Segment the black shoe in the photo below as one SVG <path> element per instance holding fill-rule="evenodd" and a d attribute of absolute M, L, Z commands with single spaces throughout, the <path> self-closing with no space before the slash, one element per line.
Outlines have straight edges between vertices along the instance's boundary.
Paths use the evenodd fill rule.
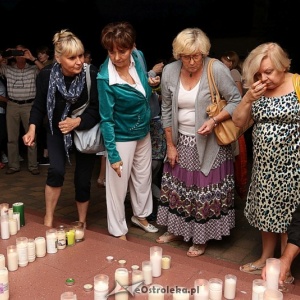
<path fill-rule="evenodd" d="M 39 165 L 50 165 L 49 161 L 49 157 L 42 157 L 39 162 Z"/>
<path fill-rule="evenodd" d="M 8 168 L 6 172 L 7 175 L 8 173 L 8 175 L 16 173 L 16 172 L 20 172 L 20 169 Z"/>
<path fill-rule="evenodd" d="M 30 170 L 31 174 L 34 175 L 39 175 L 40 173 L 41 172 L 37 169 L 34 169 Z"/>

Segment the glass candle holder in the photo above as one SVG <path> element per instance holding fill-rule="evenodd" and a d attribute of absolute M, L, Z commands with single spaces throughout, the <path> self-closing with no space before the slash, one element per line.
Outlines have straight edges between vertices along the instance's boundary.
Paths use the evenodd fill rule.
<path fill-rule="evenodd" d="M 46 245 L 47 253 L 50 254 L 57 253 L 57 230 L 53 228 L 46 231 Z"/>
<path fill-rule="evenodd" d="M 127 269 L 125 268 L 117 268 L 115 271 L 115 281 L 119 283 L 120 285 L 125 286 L 129 285 L 129 274 Z M 124 288 L 124 292 L 117 293 L 115 296 L 115 300 L 128 300 L 128 293 Z"/>
<path fill-rule="evenodd" d="M 67 246 L 74 246 L 75 244 L 75 229 L 72 227 L 70 227 L 66 229 L 66 236 Z"/>
<path fill-rule="evenodd" d="M 254 279 L 252 283 L 252 300 L 261 300 L 263 299 L 263 295 L 266 289 L 266 284 L 265 280 L 261 279 Z"/>
<path fill-rule="evenodd" d="M 4 254 L 0 254 L 0 268 L 1 268 L 5 267 L 6 263 L 5 265 L 6 258 L 5 260 L 5 255 Z"/>
<path fill-rule="evenodd" d="M 266 289 L 264 293 L 263 300 L 283 300 L 283 293 L 277 290 L 270 289 Z"/>
<path fill-rule="evenodd" d="M 13 218 L 17 220 L 17 230 L 19 231 L 21 226 L 20 223 L 20 212 L 13 212 Z"/>
<path fill-rule="evenodd" d="M 72 222 L 71 225 L 74 228 L 75 232 L 75 240 L 76 242 L 80 242 L 84 240 L 84 236 L 85 232 L 84 227 L 84 223 L 79 221 L 74 221 L 76 222 Z"/>
<path fill-rule="evenodd" d="M 232 300 L 235 299 L 236 290 L 237 278 L 236 276 L 231 274 L 227 274 L 226 276 L 225 274 L 224 287 L 224 298 L 228 300 Z"/>
<path fill-rule="evenodd" d="M 171 256 L 167 255 L 162 255 L 162 257 L 161 268 L 167 270 L 165 269 L 170 269 L 171 265 Z"/>
<path fill-rule="evenodd" d="M 35 243 L 36 257 L 44 257 L 46 254 L 46 241 L 44 237 L 36 237 L 35 239 Z"/>
<path fill-rule="evenodd" d="M 0 270 L 0 299 L 7 300 L 9 299 L 9 284 L 8 271 L 6 267 L 1 267 Z"/>
<path fill-rule="evenodd" d="M 143 261 L 142 263 L 142 267 L 144 282 L 146 285 L 150 285 L 151 284 L 153 279 L 152 276 L 152 266 L 150 261 Z"/>
<path fill-rule="evenodd" d="M 139 282 L 143 282 L 143 271 L 141 270 L 132 270 L 132 284 L 138 283 Z"/>
<path fill-rule="evenodd" d="M 4 239 L 9 239 L 10 237 L 9 225 L 9 221 L 8 214 L 4 214 L 0 216 L 1 222 L 1 239 L 6 240 Z"/>
<path fill-rule="evenodd" d="M 95 276 L 94 277 L 94 300 L 103 300 L 107 299 L 107 296 L 109 292 L 109 278 L 107 275 L 103 274 L 99 274 Z"/>
<path fill-rule="evenodd" d="M 162 286 L 158 284 L 154 284 L 150 286 L 148 290 L 148 300 L 164 300 L 164 292 L 163 286 Z"/>
<path fill-rule="evenodd" d="M 18 268 L 18 256 L 17 249 L 16 245 L 9 245 L 7 248 L 7 265 L 8 271 L 16 271 Z"/>
<path fill-rule="evenodd" d="M 162 248 L 158 246 L 154 246 L 150 247 L 150 259 L 152 267 L 152 275 L 153 277 L 157 277 L 161 276 L 161 272 L 162 256 Z"/>
<path fill-rule="evenodd" d="M 205 279 L 196 279 L 194 283 L 195 292 L 194 295 L 194 300 L 209 300 L 209 284 L 207 280 Z"/>
<path fill-rule="evenodd" d="M 271 289 L 278 290 L 278 284 L 280 272 L 280 260 L 276 258 L 268 258 L 266 261 L 266 285 L 267 289 Z"/>
<path fill-rule="evenodd" d="M 221 279 L 215 278 L 211 278 L 209 281 L 209 299 L 212 300 L 222 300 L 222 296 L 223 282 Z"/>
<path fill-rule="evenodd" d="M 28 238 L 26 237 L 19 237 L 16 239 L 16 243 L 18 258 L 18 263 L 20 267 L 24 267 L 28 265 Z"/>
<path fill-rule="evenodd" d="M 57 246 L 58 250 L 61 250 L 66 248 L 66 233 L 64 225 L 61 225 L 57 227 Z"/>
<path fill-rule="evenodd" d="M 14 217 L 9 217 L 9 229 L 10 235 L 14 235 L 17 234 L 18 228 L 17 219 L 13 218 Z"/>
<path fill-rule="evenodd" d="M 189 293 L 187 288 L 185 287 L 176 287 L 176 290 L 174 291 L 172 299 L 175 300 L 189 300 L 190 293 Z"/>
<path fill-rule="evenodd" d="M 62 293 L 60 297 L 60 300 L 77 300 L 77 295 L 75 294 L 71 291 L 67 291 L 67 292 Z"/>

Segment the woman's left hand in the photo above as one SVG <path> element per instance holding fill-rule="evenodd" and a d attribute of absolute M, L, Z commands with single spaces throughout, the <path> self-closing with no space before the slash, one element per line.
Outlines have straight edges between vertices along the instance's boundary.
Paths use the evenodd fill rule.
<path fill-rule="evenodd" d="M 148 84 L 153 87 L 159 85 L 160 83 L 160 76 L 155 76 L 157 77 L 149 77 L 148 80 Z"/>
<path fill-rule="evenodd" d="M 62 133 L 65 134 L 69 133 L 70 132 L 75 129 L 75 128 L 79 126 L 81 119 L 80 117 L 75 118 L 71 118 L 67 117 L 64 121 L 59 122 L 58 126 Z"/>
<path fill-rule="evenodd" d="M 197 133 L 201 135 L 206 136 L 212 132 L 215 126 L 215 124 L 214 120 L 210 118 L 211 119 L 209 119 L 203 123 L 203 124 L 197 131 Z"/>

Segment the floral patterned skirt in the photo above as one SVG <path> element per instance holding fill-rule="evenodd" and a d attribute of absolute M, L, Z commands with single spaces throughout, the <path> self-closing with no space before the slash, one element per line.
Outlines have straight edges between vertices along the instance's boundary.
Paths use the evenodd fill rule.
<path fill-rule="evenodd" d="M 177 149 L 179 157 L 179 161 L 173 169 L 168 162 L 165 163 L 163 173 L 157 220 L 157 224 L 167 226 L 168 232 L 182 236 L 186 242 L 192 239 L 193 244 L 205 244 L 209 239 L 221 240 L 222 236 L 226 236 L 230 235 L 230 230 L 235 226 L 233 158 L 231 146 L 221 146 L 210 172 L 206 177 L 200 170 L 200 164 L 197 150 L 195 137 L 179 134 Z"/>

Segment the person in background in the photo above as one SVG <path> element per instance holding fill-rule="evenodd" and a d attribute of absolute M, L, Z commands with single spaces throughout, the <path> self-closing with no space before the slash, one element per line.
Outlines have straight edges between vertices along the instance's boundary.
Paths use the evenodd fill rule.
<path fill-rule="evenodd" d="M 240 136 L 238 140 L 231 144 L 233 149 L 234 157 L 234 169 L 235 187 L 238 195 L 243 199 L 246 197 L 247 190 L 248 176 L 247 153 L 246 134 L 245 132 L 244 134 Z M 220 59 L 230 70 L 230 72 L 236 84 L 241 96 L 243 96 L 244 92 L 242 81 L 242 77 L 241 72 L 239 55 L 234 51 L 227 51 L 221 55 Z"/>
<path fill-rule="evenodd" d="M 8 101 L 6 89 L 6 81 L 4 77 L 0 76 L 0 169 L 4 169 L 6 161 L 3 159 L 3 155 L 5 159 L 5 157 L 7 152 L 7 139 L 6 118 L 6 106 Z M 2 58 L 2 51 L 0 51 L 0 59 L 2 59 L 2 64 L 7 64 L 7 60 Z"/>
<path fill-rule="evenodd" d="M 98 85 L 101 120 L 100 124 L 107 154 L 106 173 L 106 188 L 107 210 L 108 230 L 111 235 L 125 240 L 128 230 L 125 213 L 124 203 L 128 187 L 130 192 L 133 215 L 131 219 L 132 223 L 148 232 L 155 232 L 159 230 L 147 221 L 146 217 L 151 214 L 153 207 L 151 188 L 151 142 L 149 130 L 150 124 L 150 110 L 149 101 L 152 91 L 151 86 L 157 86 L 160 81 L 160 77 L 148 77 L 138 57 L 135 46 L 136 40 L 136 32 L 132 25 L 127 22 L 108 23 L 101 32 L 101 44 L 107 50 L 108 56 L 100 68 L 97 78 Z M 142 51 L 139 55 L 143 57 Z"/>
<path fill-rule="evenodd" d="M 43 125 L 40 132 L 38 132 L 37 137 L 37 148 L 39 159 L 39 165 L 49 165 L 49 159 L 47 145 L 47 124 L 48 120 L 47 116 L 45 116 Z M 37 48 L 37 58 L 45 67 L 53 62 L 51 58 L 50 59 L 51 52 L 48 46 L 41 46 Z"/>
<path fill-rule="evenodd" d="M 230 70 L 230 72 L 236 84 L 241 95 L 243 95 L 243 88 L 241 71 L 240 66 L 240 62 L 238 54 L 234 51 L 228 51 L 222 54 L 220 59 Z"/>
<path fill-rule="evenodd" d="M 293 262 L 295 258 L 299 255 L 300 251 L 300 204 L 295 211 L 292 216 L 292 220 L 287 230 L 288 239 L 287 241 L 287 245 L 282 254 L 280 258 L 280 268 L 279 285 L 283 285 L 286 280 L 286 275 L 290 270 Z M 266 281 L 266 267 L 264 267 L 262 271 L 262 278 Z"/>
<path fill-rule="evenodd" d="M 3 58 L 0 58 L 0 74 L 6 77 L 7 85 L 7 93 L 9 101 L 7 102 L 6 113 L 6 119 L 8 142 L 7 146 L 8 154 L 8 168 L 5 173 L 9 175 L 20 171 L 19 150 L 20 125 L 22 123 L 25 133 L 28 129 L 30 111 L 36 96 L 36 78 L 39 72 L 44 66 L 31 53 L 29 49 L 22 45 L 17 45 L 14 49 L 23 51 L 23 55 L 20 55 L 13 57 L 16 61 L 13 65 L 7 64 L 1 64 Z M 32 175 L 36 175 L 40 174 L 37 161 L 37 149 L 36 145 L 33 145 L 27 149 L 28 159 L 28 170 Z M 33 65 L 28 63 L 29 60 Z"/>
<path fill-rule="evenodd" d="M 173 54 L 175 61 L 166 65 L 163 70 L 161 83 L 162 103 L 162 121 L 165 132 L 167 147 L 167 154 L 162 177 L 161 192 L 158 209 L 157 224 L 167 226 L 167 231 L 155 241 L 159 243 L 167 243 L 175 240 L 182 239 L 187 242 L 191 240 L 192 245 L 187 252 L 187 256 L 194 257 L 202 255 L 205 251 L 208 241 L 212 239 L 221 240 L 223 236 L 230 236 L 230 231 L 235 225 L 234 193 L 233 155 L 231 146 L 218 146 L 214 132 L 214 128 L 218 123 L 230 118 L 233 111 L 242 98 L 231 75 L 228 68 L 218 60 L 213 63 L 213 73 L 218 89 L 228 103 L 220 114 L 213 118 L 209 118 L 206 112 L 207 106 L 211 104 L 211 100 L 207 75 L 207 67 L 210 57 L 208 57 L 211 46 L 210 40 L 200 28 L 186 28 L 177 35 L 173 41 Z"/>
<path fill-rule="evenodd" d="M 86 80 L 86 68 L 84 64 L 84 47 L 80 39 L 70 31 L 64 29 L 54 34 L 53 40 L 56 63 L 46 66 L 39 74 L 37 80 L 37 92 L 35 100 L 30 113 L 29 126 L 27 133 L 23 136 L 23 140 L 26 146 L 31 147 L 35 142 L 35 132 L 42 126 L 45 115 L 48 115 L 48 123 L 47 142 L 50 166 L 49 164 L 45 190 L 46 213 L 44 219 L 44 226 L 53 227 L 54 212 L 61 193 L 65 175 L 65 165 L 69 157 L 69 150 L 72 145 L 72 133 L 74 129 L 79 130 L 85 130 L 91 128 L 100 121 L 98 96 L 98 92 L 96 82 L 97 68 L 90 66 L 91 87 L 90 90 L 90 101 L 88 106 L 81 115 L 75 118 L 71 117 L 72 111 L 80 107 L 85 104 L 88 98 L 88 90 Z M 72 147 L 75 153 L 75 171 L 74 175 L 75 197 L 78 213 L 78 220 L 86 225 L 86 217 L 89 204 L 91 184 L 91 179 L 96 158 L 96 154 L 87 154 L 77 151 L 76 147 Z"/>
<path fill-rule="evenodd" d="M 236 126 L 241 127 L 248 124 L 251 118 L 254 122 L 252 135 L 253 143 L 253 161 L 251 179 L 244 213 L 250 225 L 256 228 L 261 232 L 262 242 L 262 254 L 256 261 L 248 263 L 240 267 L 241 271 L 254 274 L 260 274 L 268 258 L 273 258 L 278 238 L 281 242 L 281 254 L 287 246 L 287 229 L 292 219 L 292 215 L 300 203 L 300 170 L 299 166 L 300 140 L 300 105 L 292 81 L 293 74 L 289 72 L 291 61 L 286 53 L 278 43 L 269 42 L 260 45 L 252 50 L 244 61 L 242 72 L 245 84 L 248 90 L 237 107 L 233 114 L 233 120 Z M 287 271 L 285 283 L 293 282 L 294 277 Z"/>

